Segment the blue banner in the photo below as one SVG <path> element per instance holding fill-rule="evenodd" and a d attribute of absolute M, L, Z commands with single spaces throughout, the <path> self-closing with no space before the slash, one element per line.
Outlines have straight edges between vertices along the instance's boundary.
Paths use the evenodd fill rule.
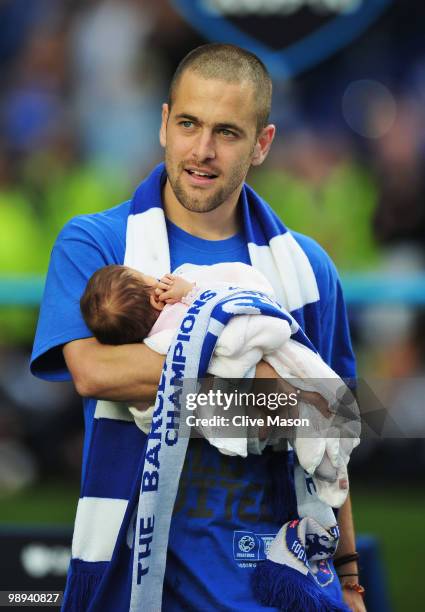
<path fill-rule="evenodd" d="M 232 43 L 248 49 L 257 54 L 264 62 L 275 78 L 288 78 L 314 66 L 351 42 L 375 22 L 390 4 L 392 0 L 172 0 L 176 10 L 196 29 L 210 41 Z"/>

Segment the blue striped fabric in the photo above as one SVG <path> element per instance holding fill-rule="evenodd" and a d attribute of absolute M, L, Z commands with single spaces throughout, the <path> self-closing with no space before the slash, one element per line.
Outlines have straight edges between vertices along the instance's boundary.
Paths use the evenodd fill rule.
<path fill-rule="evenodd" d="M 161 609 L 163 583 L 170 522 L 178 487 L 178 481 L 182 470 L 188 442 L 190 428 L 185 421 L 185 394 L 197 392 L 197 379 L 205 376 L 218 335 L 211 330 L 217 328 L 216 322 L 225 325 L 234 315 L 266 314 L 284 319 L 292 324 L 292 318 L 267 296 L 253 292 L 234 290 L 216 292 L 207 290 L 198 297 L 188 310 L 177 332 L 168 352 L 155 406 L 152 428 L 148 438 L 136 525 L 135 545 L 138 555 L 133 561 L 133 575 L 130 610 L 134 612 L 141 610 L 153 611 Z M 166 415 L 175 414 L 179 426 L 167 446 L 167 429 L 170 434 L 169 420 Z M 150 485 L 150 474 L 158 475 L 159 483 L 155 482 L 155 490 L 145 486 L 144 475 L 148 475 L 146 482 Z M 300 332 L 306 345 L 311 345 L 304 334 Z M 182 394 L 180 384 L 185 383 Z M 166 485 L 161 482 L 165 477 Z M 142 538 L 144 531 L 148 533 Z"/>

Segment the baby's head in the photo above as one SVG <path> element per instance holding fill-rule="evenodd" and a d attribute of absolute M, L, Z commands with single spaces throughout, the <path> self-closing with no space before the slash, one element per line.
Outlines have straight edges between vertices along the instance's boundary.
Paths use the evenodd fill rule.
<path fill-rule="evenodd" d="M 83 317 L 87 325 L 94 335 L 101 343 L 114 345 L 141 342 L 148 334 L 163 307 L 163 303 L 156 300 L 154 290 L 158 282 L 155 278 L 123 265 L 109 265 L 96 271 L 89 280 L 84 293 L 80 301 L 80 306 Z"/>

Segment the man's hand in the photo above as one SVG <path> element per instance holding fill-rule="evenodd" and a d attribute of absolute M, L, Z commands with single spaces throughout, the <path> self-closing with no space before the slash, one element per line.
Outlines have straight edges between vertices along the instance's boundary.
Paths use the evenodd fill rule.
<path fill-rule="evenodd" d="M 162 301 L 168 304 L 173 304 L 178 302 L 191 291 L 195 284 L 188 281 L 179 276 L 168 273 L 161 278 L 155 291 L 156 298 L 160 301 Z"/>
<path fill-rule="evenodd" d="M 298 402 L 304 402 L 314 406 L 319 410 L 324 417 L 328 418 L 333 415 L 329 410 L 327 401 L 317 392 L 304 391 L 297 388 L 286 380 L 279 377 L 274 368 L 264 361 L 260 361 L 257 365 L 255 378 L 274 379 L 279 379 L 279 387 L 282 393 L 291 394 L 296 394 L 298 398 Z M 298 415 L 294 415 L 295 419 Z"/>
<path fill-rule="evenodd" d="M 142 402 L 132 402 L 132 407 L 141 412 L 145 412 L 151 407 L 152 403 L 152 401 L 146 401 Z"/>
<path fill-rule="evenodd" d="M 348 606 L 352 612 L 366 612 L 366 608 L 363 599 L 361 595 L 355 591 L 347 589 L 343 589 L 343 597 L 344 601 Z M 356 580 L 354 576 L 354 583 Z"/>

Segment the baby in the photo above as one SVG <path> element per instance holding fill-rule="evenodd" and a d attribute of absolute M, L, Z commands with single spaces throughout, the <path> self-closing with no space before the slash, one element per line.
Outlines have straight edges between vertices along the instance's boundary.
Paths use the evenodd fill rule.
<path fill-rule="evenodd" d="M 159 353 L 164 353 L 164 347 L 169 346 L 176 331 L 188 308 L 198 295 L 207 289 L 216 289 L 234 287 L 258 291 L 274 297 L 273 289 L 265 277 L 250 265 L 233 262 L 202 266 L 187 264 L 181 267 L 181 274 L 185 274 L 186 278 L 178 274 L 167 273 L 158 279 L 123 265 L 109 265 L 96 271 L 89 280 L 80 302 L 81 312 L 86 323 L 98 341 L 104 344 L 118 345 L 146 341 L 147 346 Z M 137 403 L 130 410 L 140 428 L 148 433 L 150 413 L 142 415 L 140 411 L 146 409 L 145 405 Z M 270 427 L 264 426 L 255 434 L 255 438 L 265 441 L 270 431 Z M 222 442 L 221 451 L 225 452 L 226 442 Z"/>
<path fill-rule="evenodd" d="M 174 335 L 188 308 L 198 295 L 207 289 L 212 289 L 236 287 L 261 292 L 274 299 L 274 291 L 267 279 L 252 266 L 235 262 L 201 266 L 187 264 L 176 270 L 174 274 L 166 274 L 158 279 L 123 265 L 110 265 L 100 269 L 90 278 L 80 302 L 83 317 L 87 325 L 99 342 L 106 344 L 120 344 L 144 342 L 152 349 L 162 354 L 166 353 Z M 217 438 L 213 432 L 200 429 L 201 433 L 224 454 L 238 454 L 245 457 L 247 453 L 260 454 L 266 445 L 279 443 L 287 435 L 277 429 L 266 425 L 262 427 L 249 427 L 240 438 Z M 289 339 L 285 346 L 287 353 L 283 354 L 283 371 L 279 375 L 285 379 L 285 365 L 287 358 L 292 356 L 300 372 L 297 377 L 320 380 L 330 376 L 337 377 L 320 358 L 305 347 Z M 332 487 L 337 477 L 337 469 L 323 453 L 323 448 L 316 454 L 320 439 L 315 440 L 302 438 L 297 441 L 297 453 L 303 467 L 311 473 L 309 466 L 320 462 L 314 457 L 322 457 L 320 465 L 315 467 L 315 474 L 320 480 L 315 479 L 316 486 Z M 225 371 L 228 377 L 235 358 L 243 360 L 250 352 L 250 344 L 244 333 L 240 336 L 227 338 L 226 333 L 228 325 L 221 334 L 208 370 L 218 375 L 211 366 L 221 349 L 221 359 L 230 351 L 232 358 L 226 362 Z M 137 404 L 129 408 L 139 428 L 149 433 L 153 409 Z M 264 322 L 257 322 L 255 339 L 260 337 L 263 326 L 281 324 L 276 318 L 259 315 Z M 339 502 L 330 505 L 338 506 L 342 498 L 338 492 L 324 490 L 323 496 Z M 271 335 L 271 341 L 280 344 L 280 332 L 278 328 Z M 264 357 L 279 372 L 279 362 L 270 361 L 274 354 L 270 353 Z M 339 489 L 347 489 L 345 474 L 339 481 Z M 232 351 L 236 345 L 241 345 L 236 357 Z M 304 362 L 310 364 L 304 374 Z M 220 372 L 219 377 L 227 376 Z"/>

